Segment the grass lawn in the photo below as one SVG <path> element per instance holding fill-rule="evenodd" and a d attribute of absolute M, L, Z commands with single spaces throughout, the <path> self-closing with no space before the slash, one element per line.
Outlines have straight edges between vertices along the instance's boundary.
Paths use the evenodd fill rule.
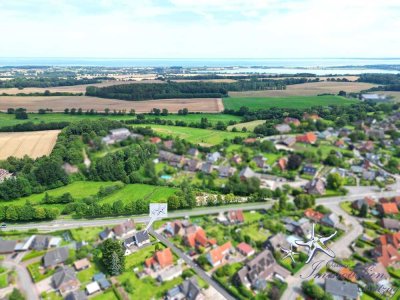
<path fill-rule="evenodd" d="M 101 186 L 105 187 L 115 185 L 117 182 L 103 182 L 81 181 L 77 181 L 65 186 L 47 191 L 50 196 L 58 197 L 66 193 L 71 193 L 72 197 L 78 199 L 82 199 L 89 196 L 97 194 Z M 0 202 L 0 206 L 8 206 L 9 204 L 22 205 L 29 201 L 33 204 L 38 204 L 42 201 L 45 196 L 45 193 L 41 193 L 39 194 L 34 194 L 30 196 L 24 197 L 11 201 L 6 201 Z"/>
<path fill-rule="evenodd" d="M 264 229 L 260 229 L 258 224 L 257 223 L 241 227 L 241 233 L 242 231 L 243 235 L 247 235 L 250 236 L 251 240 L 255 242 L 263 242 L 271 235 L 269 231 Z"/>
<path fill-rule="evenodd" d="M 91 298 L 93 300 L 118 300 L 118 298 L 115 294 L 113 290 L 114 289 L 110 289 L 105 292 L 97 295 Z"/>
<path fill-rule="evenodd" d="M 244 217 L 244 221 L 247 223 L 252 223 L 252 222 L 261 220 L 263 218 L 263 214 L 257 211 L 249 211 L 251 212 L 246 211 L 244 213 L 243 211 Z"/>
<path fill-rule="evenodd" d="M 8 273 L 4 273 L 0 274 L 0 288 L 4 288 L 8 286 Z"/>
<path fill-rule="evenodd" d="M 30 274 L 32 279 L 35 283 L 40 281 L 54 274 L 55 270 L 49 270 L 42 274 L 40 271 L 41 262 L 37 262 L 27 266 L 27 268 Z"/>
<path fill-rule="evenodd" d="M 71 229 L 70 231 L 72 238 L 76 241 L 81 241 L 92 242 L 97 241 L 99 237 L 99 233 L 103 230 L 104 230 L 104 227 L 79 227 L 81 228 Z"/>
<path fill-rule="evenodd" d="M 346 202 L 341 202 L 340 204 L 340 208 L 350 215 L 352 215 L 352 213 L 351 202 L 349 201 L 344 201 Z"/>
<path fill-rule="evenodd" d="M 186 127 L 172 126 L 168 126 L 149 124 L 151 125 L 143 124 L 136 125 L 131 125 L 138 127 L 145 127 L 149 126 L 156 132 L 164 136 L 168 136 L 179 137 L 188 141 L 195 144 L 216 145 L 222 143 L 226 139 L 230 140 L 237 136 L 243 137 L 244 138 L 248 136 L 248 133 L 237 132 L 237 133 L 207 129 L 194 128 Z"/>
<path fill-rule="evenodd" d="M 221 121 L 227 124 L 230 121 L 241 122 L 242 118 L 238 116 L 225 114 L 220 114 L 205 113 L 201 114 L 192 114 L 184 115 L 170 114 L 167 116 L 160 116 L 146 115 L 145 119 L 154 119 L 158 118 L 163 120 L 178 121 L 184 121 L 187 123 L 200 123 L 202 118 L 207 118 L 208 122 L 215 124 L 220 121 Z"/>
<path fill-rule="evenodd" d="M 47 252 L 44 250 L 41 251 L 33 250 L 32 251 L 25 255 L 24 256 L 22 259 L 22 261 L 26 261 L 43 255 Z"/>
<path fill-rule="evenodd" d="M 168 187 L 156 186 L 149 185 L 143 184 L 128 184 L 123 188 L 101 200 L 100 203 L 112 203 L 118 200 L 122 200 L 125 203 L 135 200 L 141 199 L 150 200 L 150 202 L 166 202 L 167 198 L 175 193 L 178 189 Z"/>
<path fill-rule="evenodd" d="M 245 123 L 240 123 L 230 126 L 228 126 L 227 130 L 230 131 L 232 131 L 233 128 L 235 128 L 239 131 L 241 131 L 244 126 L 247 130 L 248 131 L 253 131 L 256 126 L 263 124 L 267 121 L 263 120 L 254 120 L 256 121 L 244 122 Z"/>
<path fill-rule="evenodd" d="M 74 122 L 88 119 L 92 120 L 96 120 L 101 118 L 105 118 L 115 120 L 125 120 L 134 119 L 135 117 L 127 115 L 125 116 L 115 116 L 111 115 L 107 116 L 97 115 L 72 115 L 60 113 L 49 113 L 45 114 L 29 113 L 27 120 L 17 120 L 13 114 L 0 113 L 0 121 L 1 127 L 10 126 L 31 122 L 35 124 L 57 122 Z"/>
<path fill-rule="evenodd" d="M 90 262 L 91 266 L 87 269 L 80 271 L 77 273 L 77 277 L 81 283 L 81 285 L 86 285 L 90 283 L 91 282 L 94 275 L 100 272 L 100 270 L 94 262 Z"/>
<path fill-rule="evenodd" d="M 223 98 L 223 104 L 226 109 L 230 109 L 239 110 L 241 106 L 245 106 L 252 110 L 266 109 L 274 107 L 283 108 L 289 108 L 302 109 L 317 106 L 340 105 L 347 105 L 354 104 L 358 102 L 357 100 L 353 100 L 338 96 L 295 96 L 291 97 L 276 97 L 270 98 L 262 97 L 258 98 L 254 97 L 233 97 Z"/>
<path fill-rule="evenodd" d="M 63 299 L 58 293 L 53 291 L 53 292 L 48 293 L 44 296 L 41 295 L 41 298 L 44 300 L 61 300 Z"/>

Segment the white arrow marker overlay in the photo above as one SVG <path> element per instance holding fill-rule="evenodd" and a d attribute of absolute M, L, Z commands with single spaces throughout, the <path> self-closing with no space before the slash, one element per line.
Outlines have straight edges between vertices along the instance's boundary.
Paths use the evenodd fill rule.
<path fill-rule="evenodd" d="M 150 203 L 149 212 L 150 221 L 149 222 L 145 230 L 146 232 L 150 228 L 154 221 L 155 221 L 158 219 L 166 218 L 168 216 L 167 207 L 168 207 L 167 203 Z"/>

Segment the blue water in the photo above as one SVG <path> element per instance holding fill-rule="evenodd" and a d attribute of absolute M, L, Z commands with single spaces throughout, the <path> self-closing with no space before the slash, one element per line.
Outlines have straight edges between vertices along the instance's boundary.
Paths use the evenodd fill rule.
<path fill-rule="evenodd" d="M 203 67 L 216 68 L 215 71 L 221 73 L 217 68 L 235 67 L 234 69 L 224 70 L 222 72 L 231 73 L 268 73 L 287 74 L 303 72 L 314 73 L 318 75 L 331 74 L 357 74 L 369 72 L 394 73 L 400 73 L 398 71 L 374 69 L 354 68 L 350 68 L 331 69 L 332 67 L 347 66 L 382 65 L 400 65 L 400 58 L 290 58 L 268 59 L 167 59 L 131 59 L 125 58 L 121 59 L 107 58 L 0 58 L 0 66 L 88 66 L 111 67 L 134 67 L 138 68 L 153 67 L 171 67 L 175 66 L 200 68 Z M 263 67 L 258 69 L 253 67 Z"/>
<path fill-rule="evenodd" d="M 170 180 L 172 177 L 173 176 L 167 175 L 161 175 L 160 178 L 166 180 Z"/>

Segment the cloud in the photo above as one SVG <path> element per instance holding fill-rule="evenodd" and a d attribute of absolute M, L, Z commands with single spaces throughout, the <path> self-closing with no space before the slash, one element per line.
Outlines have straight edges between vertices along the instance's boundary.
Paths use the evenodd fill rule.
<path fill-rule="evenodd" d="M 211 57 L 232 58 L 243 57 L 256 58 L 279 57 L 368 57 L 399 56 L 400 42 L 395 37 L 400 28 L 400 5 L 397 0 L 376 1 L 372 0 L 302 0 L 165 0 L 34 0 L 0 0 L 0 27 L 4 28 L 0 45 L 0 56 L 81 57 L 187 57 Z"/>

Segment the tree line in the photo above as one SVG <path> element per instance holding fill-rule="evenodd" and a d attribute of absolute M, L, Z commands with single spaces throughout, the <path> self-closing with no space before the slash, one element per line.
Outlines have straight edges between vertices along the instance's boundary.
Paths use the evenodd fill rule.
<path fill-rule="evenodd" d="M 28 87 L 37 87 L 42 88 L 51 87 L 66 86 L 70 86 L 86 84 L 92 84 L 99 83 L 102 81 L 96 78 L 91 79 L 85 78 L 80 79 L 71 77 L 69 78 L 47 77 L 28 78 L 24 77 L 20 77 L 9 80 L 0 81 L 0 88 L 17 88 L 22 89 Z"/>

